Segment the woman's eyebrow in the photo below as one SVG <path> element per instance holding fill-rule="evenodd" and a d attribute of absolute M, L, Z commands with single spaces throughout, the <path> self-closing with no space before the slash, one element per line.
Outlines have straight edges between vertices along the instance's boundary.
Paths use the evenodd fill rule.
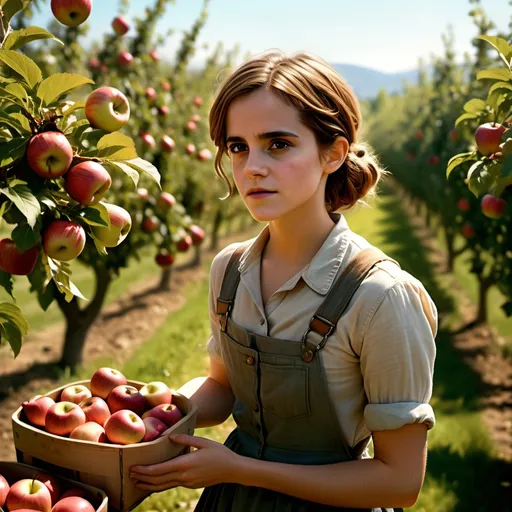
<path fill-rule="evenodd" d="M 258 139 L 263 140 L 279 137 L 294 137 L 298 138 L 298 135 L 291 132 L 279 130 L 278 131 L 274 131 L 257 134 Z M 230 142 L 244 142 L 244 138 L 237 136 L 229 136 L 226 140 L 226 145 Z"/>

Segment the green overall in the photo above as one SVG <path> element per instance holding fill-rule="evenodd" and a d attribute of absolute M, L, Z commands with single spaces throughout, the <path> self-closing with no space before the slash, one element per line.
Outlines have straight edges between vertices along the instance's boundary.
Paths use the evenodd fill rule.
<path fill-rule="evenodd" d="M 351 449 L 345 441 L 332 403 L 329 397 L 326 378 L 318 351 L 324 346 L 358 287 L 374 265 L 390 258 L 376 248 L 363 249 L 352 260 L 332 287 L 310 322 L 310 326 L 300 341 L 278 339 L 255 334 L 234 323 L 230 317 L 240 277 L 237 264 L 246 247 L 240 246 L 233 254 L 227 266 L 217 304 L 221 330 L 221 345 L 224 362 L 235 399 L 232 413 L 237 426 L 230 434 L 224 444 L 242 456 L 282 463 L 324 465 L 359 459 L 369 442 L 369 437 Z M 393 511 L 387 508 L 367 509 L 350 509 L 319 504 L 267 489 L 227 483 L 206 487 L 194 511 L 211 512 L 315 512 L 339 510 Z M 308 340 L 309 331 L 315 331 L 323 337 L 319 343 Z"/>

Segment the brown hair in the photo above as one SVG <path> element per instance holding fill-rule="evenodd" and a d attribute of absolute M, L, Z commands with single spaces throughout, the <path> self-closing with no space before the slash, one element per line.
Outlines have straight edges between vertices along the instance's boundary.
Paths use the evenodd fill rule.
<path fill-rule="evenodd" d="M 226 140 L 226 119 L 229 106 L 234 99 L 263 87 L 276 93 L 298 110 L 303 124 L 312 130 L 321 151 L 327 150 L 339 135 L 346 137 L 350 145 L 350 149 L 344 162 L 338 170 L 328 176 L 326 186 L 325 201 L 328 211 L 335 211 L 339 209 L 349 209 L 365 196 L 375 195 L 375 188 L 381 176 L 388 173 L 381 168 L 376 157 L 368 145 L 358 140 L 358 134 L 361 123 L 361 113 L 358 100 L 351 88 L 339 74 L 326 62 L 320 58 L 303 52 L 288 56 L 278 51 L 272 51 L 251 59 L 236 69 L 223 84 L 211 108 L 209 117 L 210 137 L 218 149 L 215 160 L 215 170 L 217 175 L 227 183 L 230 192 L 223 199 L 233 196 L 233 188 L 223 169 L 222 158 L 227 153 Z"/>

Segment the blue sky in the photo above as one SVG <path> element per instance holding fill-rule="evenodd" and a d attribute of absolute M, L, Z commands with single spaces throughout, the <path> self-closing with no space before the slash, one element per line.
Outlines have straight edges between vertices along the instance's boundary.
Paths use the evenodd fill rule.
<path fill-rule="evenodd" d="M 401 71 L 415 68 L 420 56 L 427 60 L 431 54 L 441 55 L 443 49 L 441 35 L 451 23 L 455 36 L 455 51 L 460 62 L 465 51 L 471 51 L 470 41 L 477 31 L 467 13 L 472 8 L 468 0 L 221 0 L 210 0 L 208 20 L 199 40 L 200 44 L 207 43 L 212 50 L 220 40 L 228 50 L 238 43 L 243 57 L 246 53 L 258 53 L 270 48 L 279 48 L 287 52 L 305 50 L 319 55 L 331 63 L 340 62 L 360 65 L 388 72 Z M 189 28 L 201 11 L 203 0 L 176 0 L 174 5 L 170 5 L 158 25 L 159 32 L 164 33 L 171 27 L 176 31 L 159 51 L 161 55 L 174 55 L 179 44 L 181 31 Z M 90 30 L 88 39 L 100 39 L 104 33 L 111 30 L 110 23 L 118 8 L 118 0 L 93 0 L 93 11 L 89 19 Z M 509 0 L 482 0 L 481 4 L 499 29 L 506 32 L 512 11 Z M 153 4 L 153 0 L 131 0 L 128 18 L 142 14 L 146 6 Z M 45 26 L 52 17 L 48 1 L 42 12 L 35 17 L 34 24 Z M 195 64 L 203 61 L 209 50 L 200 50 L 191 63 Z"/>

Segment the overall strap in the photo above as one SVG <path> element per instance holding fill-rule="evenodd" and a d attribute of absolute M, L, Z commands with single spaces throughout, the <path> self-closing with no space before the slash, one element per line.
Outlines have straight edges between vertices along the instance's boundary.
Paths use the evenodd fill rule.
<path fill-rule="evenodd" d="M 391 261 L 400 266 L 397 262 L 375 247 L 371 247 L 361 251 L 353 258 L 329 291 L 326 297 L 312 318 L 308 329 L 304 334 L 302 339 L 303 361 L 310 362 L 313 358 L 315 353 L 325 345 L 328 337 L 333 331 L 358 288 L 374 266 L 378 263 L 384 261 Z M 319 344 L 307 340 L 307 336 L 311 330 L 323 337 Z"/>
<path fill-rule="evenodd" d="M 241 257 L 247 246 L 242 244 L 232 254 L 225 271 L 220 293 L 219 297 L 217 299 L 217 304 L 216 311 L 219 316 L 219 320 L 222 332 L 226 330 L 227 323 L 227 319 L 231 310 L 240 278 L 240 274 L 238 271 L 238 264 Z"/>

